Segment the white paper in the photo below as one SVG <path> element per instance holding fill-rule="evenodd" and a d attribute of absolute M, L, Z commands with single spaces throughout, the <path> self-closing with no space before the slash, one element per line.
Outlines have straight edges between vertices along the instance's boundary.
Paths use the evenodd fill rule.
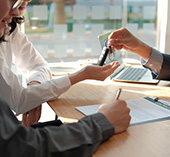
<path fill-rule="evenodd" d="M 130 125 L 140 124 L 142 123 L 151 122 L 163 119 L 170 119 L 170 109 L 167 109 L 152 102 L 143 98 L 138 98 L 140 99 L 134 99 L 126 101 L 128 106 L 130 109 L 130 114 L 132 118 L 131 119 Z M 90 115 L 96 113 L 100 106 L 100 104 L 96 104 L 98 105 L 93 105 L 77 107 L 75 108 L 81 112 L 86 115 Z M 167 102 L 167 104 L 164 105 L 166 105 L 170 107 Z"/>

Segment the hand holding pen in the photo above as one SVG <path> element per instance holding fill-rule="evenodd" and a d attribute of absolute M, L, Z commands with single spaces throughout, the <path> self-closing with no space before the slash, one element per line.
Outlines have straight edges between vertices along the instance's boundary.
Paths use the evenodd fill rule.
<path fill-rule="evenodd" d="M 129 114 L 130 112 L 130 110 L 127 106 L 126 102 L 123 100 L 119 100 L 120 95 L 122 90 L 120 89 L 122 88 L 119 88 L 115 97 L 116 101 L 114 101 L 108 104 L 105 104 L 101 105 L 98 111 L 99 112 L 103 113 L 105 116 L 110 122 L 114 127 L 114 133 L 120 133 L 126 130 L 128 127 L 130 123 L 131 117 Z"/>

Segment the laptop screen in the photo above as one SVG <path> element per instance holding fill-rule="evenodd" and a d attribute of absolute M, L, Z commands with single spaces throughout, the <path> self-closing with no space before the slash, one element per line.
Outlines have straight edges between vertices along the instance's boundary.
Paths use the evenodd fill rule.
<path fill-rule="evenodd" d="M 124 65 L 121 52 L 120 50 L 114 50 L 113 48 L 112 52 L 114 53 L 115 57 L 114 61 L 118 61 L 120 64 L 120 65 L 114 72 L 111 76 L 112 77 L 113 77 L 124 68 Z M 98 36 L 98 37 L 99 40 L 102 50 L 105 45 L 105 41 L 108 40 L 108 36 L 113 32 L 109 32 Z M 110 62 L 109 57 L 107 57 L 106 61 L 106 65 L 107 64 L 111 63 L 111 60 Z"/>

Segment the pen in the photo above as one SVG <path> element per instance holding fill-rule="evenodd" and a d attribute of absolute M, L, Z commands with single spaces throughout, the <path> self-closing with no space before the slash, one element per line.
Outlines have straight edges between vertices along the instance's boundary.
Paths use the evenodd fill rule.
<path fill-rule="evenodd" d="M 122 90 L 123 89 L 119 88 L 116 95 L 115 99 L 118 100 L 120 96 Z"/>

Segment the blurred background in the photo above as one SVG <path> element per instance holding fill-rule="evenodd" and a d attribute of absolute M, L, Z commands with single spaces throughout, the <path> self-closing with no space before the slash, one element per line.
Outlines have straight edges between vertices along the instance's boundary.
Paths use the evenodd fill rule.
<path fill-rule="evenodd" d="M 26 21 L 22 26 L 22 31 L 28 35 L 29 39 L 35 46 L 39 51 L 44 58 L 50 63 L 65 62 L 76 61 L 81 59 L 85 59 L 92 60 L 98 58 L 101 52 L 101 47 L 98 40 L 97 36 L 101 34 L 109 32 L 122 27 L 122 26 L 127 27 L 130 31 L 150 45 L 156 48 L 157 28 L 157 0 L 32 0 L 32 2 L 28 5 L 24 15 L 26 20 Z M 138 59 L 138 57 L 133 54 L 129 52 L 122 52 L 125 57 L 134 57 Z"/>

